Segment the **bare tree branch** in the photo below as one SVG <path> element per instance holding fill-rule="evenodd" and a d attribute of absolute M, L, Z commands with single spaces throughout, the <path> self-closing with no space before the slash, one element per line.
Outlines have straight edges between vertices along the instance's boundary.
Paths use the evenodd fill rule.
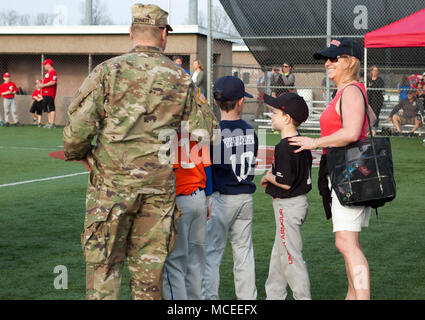
<path fill-rule="evenodd" d="M 21 15 L 14 10 L 10 10 L 4 11 L 4 10 L 0 12 L 0 25 L 8 26 L 29 25 L 30 23 L 30 15 L 26 14 Z"/>
<path fill-rule="evenodd" d="M 45 13 L 39 13 L 35 18 L 35 25 L 53 25 L 53 22 L 56 16 L 55 14 Z"/>
<path fill-rule="evenodd" d="M 218 6 L 214 6 L 212 12 L 212 29 L 217 32 L 226 33 L 232 35 L 239 35 L 239 34 L 227 14 L 222 7 Z M 206 27 L 208 26 L 208 17 L 204 12 L 200 11 L 198 21 L 199 25 Z"/>
<path fill-rule="evenodd" d="M 109 15 L 106 3 L 106 1 L 102 0 L 94 0 L 93 3 L 92 13 L 93 15 L 92 20 L 94 25 L 110 25 L 114 24 L 112 19 Z M 86 8 L 85 5 L 85 1 L 83 1 L 80 5 L 82 13 L 83 13 L 83 17 L 81 21 L 82 24 L 85 24 L 85 12 Z"/>

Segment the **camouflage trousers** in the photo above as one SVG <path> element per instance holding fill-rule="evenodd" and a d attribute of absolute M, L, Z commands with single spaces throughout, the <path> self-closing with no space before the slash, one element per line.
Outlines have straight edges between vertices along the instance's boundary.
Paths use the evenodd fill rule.
<path fill-rule="evenodd" d="M 180 215 L 175 202 L 175 192 L 160 195 L 124 193 L 106 188 L 105 186 L 93 184 L 89 179 L 86 202 L 86 214 L 83 232 L 81 238 L 86 264 L 86 299 L 119 299 L 123 267 L 126 258 L 130 275 L 130 286 L 132 299 L 141 299 L 145 300 L 162 299 L 162 278 L 165 260 L 175 245 L 177 220 Z"/>

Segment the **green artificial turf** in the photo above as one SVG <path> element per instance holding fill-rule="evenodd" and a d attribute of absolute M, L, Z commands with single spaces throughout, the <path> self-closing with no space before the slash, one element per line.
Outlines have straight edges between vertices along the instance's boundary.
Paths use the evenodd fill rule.
<path fill-rule="evenodd" d="M 0 299 L 85 299 L 85 266 L 80 243 L 80 235 L 83 225 L 87 175 L 83 174 L 60 179 L 0 187 Z M 379 218 L 372 216 L 369 227 L 362 231 L 360 239 L 370 266 L 372 299 L 425 299 L 425 211 L 422 206 L 425 190 L 425 149 L 420 138 L 392 137 L 393 158 L 397 187 L 397 198 L 379 210 Z M 48 129 L 25 126 L 20 128 L 0 128 L 0 185 L 85 172 L 85 168 L 79 162 L 66 162 L 48 157 L 49 152 L 60 150 L 62 143 L 62 128 Z M 304 255 L 309 271 L 313 299 L 344 299 L 347 287 L 344 260 L 335 248 L 331 221 L 326 220 L 317 188 L 317 167 L 312 172 L 314 189 L 309 193 L 310 209 L 306 222 L 303 227 Z M 264 285 L 267 278 L 270 255 L 274 239 L 275 226 L 271 199 L 259 185 L 260 175 L 255 178 L 258 188 L 254 196 L 254 210 L 253 233 L 258 299 L 265 299 Z M 223 258 L 221 270 L 220 299 L 235 299 L 233 279 L 233 265 L 231 249 L 228 244 Z M 58 274 L 54 273 L 55 266 L 65 266 L 68 272 L 68 289 L 55 289 L 54 282 Z M 124 271 L 121 299 L 129 299 L 128 272 Z M 269 134 L 267 140 L 267 145 L 275 145 L 279 140 L 279 135 Z"/>

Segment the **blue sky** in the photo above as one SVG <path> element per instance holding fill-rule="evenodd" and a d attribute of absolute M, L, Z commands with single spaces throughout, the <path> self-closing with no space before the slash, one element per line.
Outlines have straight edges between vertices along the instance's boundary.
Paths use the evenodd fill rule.
<path fill-rule="evenodd" d="M 33 17 L 39 13 L 53 13 L 58 10 L 66 14 L 69 25 L 79 25 L 83 17 L 82 5 L 83 7 L 86 0 L 15 0 L 13 1 L 3 1 L 0 7 L 0 11 L 5 11 L 12 9 L 21 14 L 29 14 Z M 149 0 L 145 1 L 139 0 L 102 0 L 106 5 L 107 13 L 112 19 L 115 24 L 121 24 L 126 25 L 130 24 L 131 6 L 135 3 L 149 3 L 158 5 L 167 11 L 169 0 Z M 171 0 L 171 24 L 183 24 L 187 21 L 188 15 L 188 6 L 189 0 Z M 198 0 L 198 10 L 207 13 L 207 0 Z M 219 5 L 219 0 L 213 0 L 214 5 Z"/>

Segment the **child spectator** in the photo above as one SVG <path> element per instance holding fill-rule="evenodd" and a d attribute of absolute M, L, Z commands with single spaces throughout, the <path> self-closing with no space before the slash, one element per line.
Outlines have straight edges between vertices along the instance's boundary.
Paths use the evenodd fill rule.
<path fill-rule="evenodd" d="M 18 91 L 17 85 L 10 81 L 11 74 L 6 72 L 3 76 L 4 83 L 0 85 L 0 91 L 1 95 L 4 99 L 4 103 L 5 123 L 3 123 L 3 120 L 0 114 L 0 125 L 8 127 L 10 118 L 10 109 L 12 110 L 12 114 L 15 126 L 21 126 L 18 117 L 16 107 L 15 99 L 15 95 Z"/>
<path fill-rule="evenodd" d="M 253 181 L 258 146 L 258 139 L 253 128 L 239 117 L 244 107 L 244 97 L 253 97 L 245 92 L 245 85 L 240 79 L 230 76 L 225 76 L 216 81 L 213 88 L 215 104 L 219 107 L 221 114 L 220 128 L 221 132 L 221 143 L 213 146 L 212 160 L 213 192 L 211 199 L 212 215 L 207 224 L 207 239 L 206 266 L 203 279 L 202 288 L 203 299 L 212 300 L 219 299 L 218 294 L 220 278 L 220 266 L 229 233 L 233 253 L 234 265 L 233 271 L 234 275 L 236 298 L 242 300 L 255 300 L 257 296 L 257 291 L 255 283 L 255 267 L 252 237 L 253 201 L 252 194 L 257 189 Z"/>
<path fill-rule="evenodd" d="M 407 99 L 407 93 L 409 89 L 411 89 L 410 83 L 407 75 L 403 75 L 398 85 L 399 93 L 399 102 L 404 101 L 402 100 Z"/>
<path fill-rule="evenodd" d="M 268 300 L 286 299 L 287 293 L 287 285 L 289 285 L 293 293 L 294 299 L 311 299 L 309 275 L 302 253 L 302 244 L 301 227 L 305 221 L 309 206 L 306 194 L 311 190 L 311 178 L 312 156 L 308 149 L 300 153 L 293 153 L 298 148 L 289 145 L 288 137 L 298 136 L 297 127 L 308 118 L 308 107 L 303 98 L 296 94 L 288 92 L 275 99 L 268 95 L 264 95 L 265 102 L 274 108 L 271 118 L 273 130 L 280 131 L 282 139 L 275 147 L 274 162 L 272 168 L 261 180 L 261 185 L 273 198 L 273 205 L 276 224 L 276 234 L 270 260 L 269 273 L 265 287 Z"/>
<path fill-rule="evenodd" d="M 36 88 L 33 93 L 32 95 L 33 103 L 30 109 L 30 113 L 32 113 L 33 117 L 33 124 L 37 123 L 38 127 L 42 127 L 41 121 L 43 108 L 43 102 L 42 104 L 43 99 L 40 84 L 43 82 L 39 79 L 38 78 L 35 82 Z"/>

